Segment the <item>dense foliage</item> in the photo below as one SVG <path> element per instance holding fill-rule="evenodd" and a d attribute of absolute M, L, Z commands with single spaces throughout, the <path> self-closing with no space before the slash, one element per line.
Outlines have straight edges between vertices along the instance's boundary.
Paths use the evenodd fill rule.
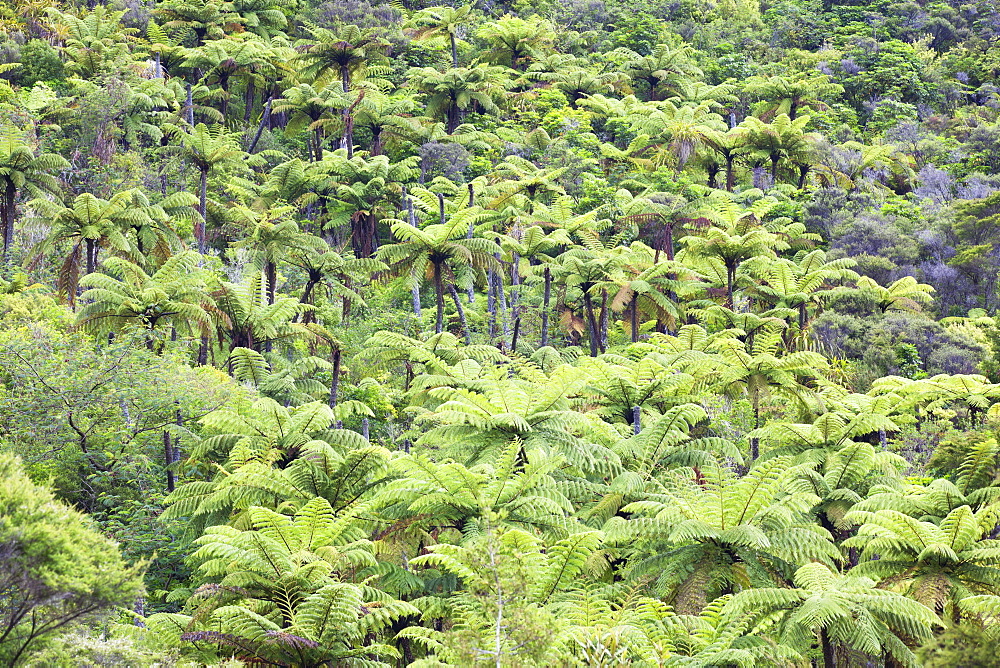
<path fill-rule="evenodd" d="M 418 0 L 10 0 L 0 3 L 0 657 L 2 665 L 541 666 L 893 666 L 994 665 L 1000 615 L 1000 17 L 993 2 L 519 0 L 436 6 Z"/>

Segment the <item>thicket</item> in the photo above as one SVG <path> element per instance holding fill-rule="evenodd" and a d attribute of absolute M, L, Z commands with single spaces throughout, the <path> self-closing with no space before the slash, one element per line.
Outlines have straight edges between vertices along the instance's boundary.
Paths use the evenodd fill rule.
<path fill-rule="evenodd" d="M 0 1 L 0 661 L 6 665 L 541 666 L 988 666 L 1000 626 L 1000 285 L 1000 17 L 991 1 L 941 2 L 526 0 L 433 6 L 426 2 L 233 0 Z"/>

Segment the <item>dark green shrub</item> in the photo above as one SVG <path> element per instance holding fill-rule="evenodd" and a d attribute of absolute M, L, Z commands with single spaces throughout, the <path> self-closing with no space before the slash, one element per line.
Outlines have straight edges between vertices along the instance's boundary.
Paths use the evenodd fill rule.
<path fill-rule="evenodd" d="M 40 81 L 58 81 L 64 79 L 64 71 L 63 64 L 56 50 L 46 42 L 38 39 L 28 41 L 21 49 L 20 60 L 22 66 L 17 72 L 19 85 L 30 87 Z"/>

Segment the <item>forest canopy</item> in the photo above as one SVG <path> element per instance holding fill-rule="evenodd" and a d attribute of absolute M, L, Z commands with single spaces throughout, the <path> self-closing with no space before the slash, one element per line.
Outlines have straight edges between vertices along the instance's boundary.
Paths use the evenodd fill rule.
<path fill-rule="evenodd" d="M 1000 14 L 990 0 L 905 2 L 838 0 L 478 0 L 441 5 L 415 0 L 0 0 L 0 666 L 534 666 L 863 667 L 1000 666 L 1000 504 Z"/>

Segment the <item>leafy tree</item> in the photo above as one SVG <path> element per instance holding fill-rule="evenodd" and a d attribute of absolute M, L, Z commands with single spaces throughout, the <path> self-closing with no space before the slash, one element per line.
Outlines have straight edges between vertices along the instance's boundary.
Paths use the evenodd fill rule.
<path fill-rule="evenodd" d="M 156 15 L 163 19 L 162 26 L 167 29 L 178 29 L 189 35 L 195 46 L 199 46 L 208 39 L 223 39 L 227 31 L 240 27 L 242 22 L 239 16 L 232 11 L 232 4 L 221 0 L 166 0 L 156 6 Z"/>
<path fill-rule="evenodd" d="M 229 107 L 233 96 L 231 90 L 233 83 L 243 81 L 245 89 L 251 93 L 256 85 L 265 86 L 272 80 L 278 77 L 278 71 L 273 62 L 273 52 L 266 42 L 258 38 L 229 38 L 209 41 L 198 47 L 187 51 L 187 57 L 180 66 L 202 73 L 202 82 L 206 85 L 219 87 L 212 97 L 221 98 L 220 114 L 224 120 L 228 117 Z M 252 96 L 247 94 L 245 104 L 252 105 Z"/>
<path fill-rule="evenodd" d="M 412 636 L 435 650 L 435 655 L 462 664 L 483 653 L 492 659 L 494 665 L 505 665 L 504 657 L 517 656 L 531 661 L 531 665 L 542 665 L 558 659 L 559 645 L 570 639 L 551 630 L 556 624 L 554 597 L 559 589 L 564 588 L 585 572 L 588 559 L 600 545 L 600 531 L 581 532 L 548 546 L 527 532 L 515 529 L 498 532 L 488 529 L 482 539 L 470 546 L 437 545 L 426 555 L 412 561 L 416 564 L 433 567 L 460 577 L 465 587 L 456 614 L 469 637 L 463 639 L 460 635 L 414 629 Z"/>
<path fill-rule="evenodd" d="M 165 518 L 186 518 L 190 529 L 200 532 L 209 526 L 228 523 L 238 526 L 245 525 L 247 509 L 254 505 L 271 508 L 303 506 L 319 496 L 338 512 L 347 509 L 383 483 L 390 454 L 383 447 L 370 443 L 361 435 L 345 429 L 332 429 L 336 416 L 334 409 L 321 401 L 312 401 L 287 409 L 272 398 L 240 399 L 204 418 L 205 434 L 191 446 L 191 463 L 213 466 L 212 462 L 223 461 L 222 468 L 211 480 L 194 479 L 180 486 L 169 498 Z M 230 356 L 236 377 L 262 381 L 268 380 L 266 362 L 259 353 L 240 348 Z"/>
<path fill-rule="evenodd" d="M 931 286 L 919 283 L 913 276 L 906 276 L 895 281 L 887 287 L 881 286 L 869 277 L 864 276 L 857 280 L 857 288 L 863 294 L 870 295 L 880 310 L 884 313 L 890 310 L 898 310 L 921 311 L 921 305 L 930 303 L 933 290 Z"/>
<path fill-rule="evenodd" d="M 904 665 L 917 665 L 915 655 L 905 644 L 908 639 L 927 639 L 940 622 L 933 612 L 919 603 L 893 592 L 875 588 L 876 580 L 851 574 L 844 576 L 835 573 L 826 565 L 815 563 L 802 566 L 794 575 L 795 589 L 769 588 L 753 589 L 737 594 L 728 605 L 764 620 L 771 613 L 777 610 L 785 611 L 779 622 L 779 637 L 793 646 L 809 644 L 815 634 L 819 634 L 825 668 L 836 667 L 836 644 L 842 644 L 870 655 L 887 654 Z"/>
<path fill-rule="evenodd" d="M 21 48 L 21 66 L 17 77 L 22 86 L 30 87 L 40 81 L 58 81 L 64 78 L 64 66 L 56 50 L 44 40 L 31 39 Z"/>
<path fill-rule="evenodd" d="M 625 72 L 635 80 L 643 82 L 648 90 L 647 100 L 656 100 L 665 91 L 675 92 L 689 77 L 697 77 L 701 72 L 691 60 L 691 49 L 685 46 L 675 47 L 665 44 L 657 44 L 650 55 L 642 55 L 628 50 L 624 51 L 628 58 Z"/>
<path fill-rule="evenodd" d="M 477 35 L 487 43 L 488 49 L 479 57 L 485 62 L 507 66 L 514 70 L 523 70 L 529 60 L 537 59 L 551 44 L 554 37 L 553 28 L 548 22 L 535 17 L 527 20 L 507 15 L 498 20 L 484 25 L 477 31 Z"/>
<path fill-rule="evenodd" d="M 752 348 L 732 339 L 722 343 L 722 356 L 727 362 L 726 367 L 722 368 L 717 379 L 718 387 L 727 393 L 746 394 L 752 403 L 754 430 L 762 426 L 762 412 L 761 401 L 768 394 L 777 393 L 797 402 L 802 410 L 810 410 L 817 396 L 807 387 L 827 364 L 822 355 L 809 351 L 801 351 L 778 357 L 779 337 L 773 334 L 756 337 Z M 758 458 L 758 441 L 752 436 L 750 442 L 752 459 Z"/>
<path fill-rule="evenodd" d="M 231 5 L 232 11 L 240 17 L 241 25 L 248 31 L 266 39 L 275 36 L 282 36 L 288 22 L 282 5 L 274 0 L 232 0 Z"/>
<path fill-rule="evenodd" d="M 389 644 L 377 640 L 386 636 L 397 619 L 420 614 L 418 609 L 369 586 L 350 583 L 350 572 L 375 561 L 370 544 L 324 500 L 317 496 L 290 516 L 262 507 L 252 507 L 247 511 L 249 526 L 246 531 L 223 525 L 211 527 L 195 542 L 198 548 L 192 556 L 206 582 L 193 596 L 199 605 L 195 615 L 160 614 L 149 622 L 180 632 L 179 639 L 195 647 L 197 657 L 214 645 L 219 656 L 236 655 L 242 659 L 314 666 L 363 660 L 369 666 L 391 666 L 384 661 L 367 658 L 373 656 L 395 657 L 399 653 Z"/>
<path fill-rule="evenodd" d="M 204 124 L 200 123 L 192 128 L 173 128 L 173 133 L 178 142 L 177 146 L 170 147 L 172 151 L 181 155 L 195 166 L 199 175 L 199 195 L 198 212 L 201 219 L 195 222 L 195 237 L 197 241 L 198 252 L 204 254 L 207 248 L 206 226 L 208 218 L 208 177 L 214 171 L 234 164 L 245 155 L 236 143 L 232 135 L 219 126 L 210 128 Z"/>
<path fill-rule="evenodd" d="M 410 76 L 414 86 L 426 95 L 426 105 L 428 113 L 433 116 L 444 116 L 447 134 L 454 134 L 458 128 L 463 114 L 472 108 L 476 108 L 486 112 L 496 113 L 499 109 L 496 100 L 499 96 L 502 80 L 499 73 L 496 69 L 481 65 L 471 68 L 452 68 L 442 73 L 429 67 L 412 71 Z"/>
<path fill-rule="evenodd" d="M 314 85 L 322 86 L 328 83 L 334 76 L 340 80 L 343 92 L 350 92 L 353 81 L 364 76 L 365 72 L 371 70 L 371 66 L 378 63 L 388 44 L 374 32 L 366 32 L 354 25 L 347 25 L 340 33 L 316 26 L 305 26 L 309 36 L 298 43 L 297 48 L 299 52 L 298 60 L 301 64 L 300 76 L 313 80 Z"/>
<path fill-rule="evenodd" d="M 146 339 L 123 336 L 110 343 L 104 338 L 100 345 L 83 333 L 64 334 L 47 327 L 35 331 L 30 337 L 14 336 L 18 330 L 4 330 L 0 345 L 0 427 L 5 435 L 4 448 L 21 455 L 32 474 L 50 479 L 60 497 L 91 513 L 102 509 L 105 502 L 133 498 L 161 485 L 166 469 L 174 464 L 159 438 L 166 427 L 199 418 L 227 402 L 232 388 L 225 377 L 213 369 L 189 369 L 177 354 L 158 355 L 146 349 Z"/>
<path fill-rule="evenodd" d="M 709 269 L 713 264 L 718 265 L 720 277 L 724 276 L 726 304 L 732 308 L 734 301 L 738 271 L 743 264 L 752 258 L 773 257 L 774 249 L 781 248 L 783 243 L 779 237 L 757 224 L 752 215 L 740 219 L 725 227 L 710 227 L 703 234 L 686 236 L 680 240 L 685 247 L 679 255 L 681 262 L 689 258 L 697 262 L 698 258 L 709 263 Z"/>
<path fill-rule="evenodd" d="M 964 608 L 963 598 L 983 594 L 998 595 L 1000 591 L 1000 551 L 996 540 L 989 538 L 996 525 L 994 511 L 982 510 L 975 514 L 968 505 L 953 508 L 938 524 L 919 521 L 897 510 L 889 508 L 873 511 L 854 510 L 845 517 L 846 521 L 858 524 L 858 535 L 845 541 L 845 546 L 860 548 L 862 561 L 854 569 L 858 574 L 877 578 L 902 591 L 939 614 L 949 614 L 958 621 Z"/>
<path fill-rule="evenodd" d="M 401 221 L 392 224 L 392 233 L 400 242 L 383 246 L 379 252 L 379 259 L 397 273 L 409 275 L 415 280 L 429 278 L 435 289 L 437 310 L 435 332 L 440 334 L 444 327 L 444 297 L 446 282 L 451 293 L 455 292 L 455 271 L 465 267 L 481 270 L 492 264 L 494 245 L 482 238 L 467 238 L 467 230 L 484 219 L 484 213 L 477 208 L 471 207 L 461 211 L 443 224 L 434 224 L 421 229 Z"/>
<path fill-rule="evenodd" d="M 814 560 L 830 566 L 841 558 L 828 533 L 804 517 L 817 499 L 810 493 L 797 488 L 791 483 L 799 474 L 789 458 L 778 457 L 757 463 L 743 478 L 734 477 L 724 466 L 712 465 L 692 470 L 676 469 L 666 475 L 664 492 L 627 505 L 622 510 L 630 518 L 614 517 L 605 525 L 606 541 L 630 552 L 629 571 L 635 577 L 654 577 L 654 588 L 681 612 L 697 612 L 716 596 L 742 588 L 750 589 L 764 586 L 778 574 L 788 577 L 802 564 Z"/>
<path fill-rule="evenodd" d="M 779 164 L 784 161 L 794 164 L 798 171 L 798 188 L 805 186 L 805 179 L 811 164 L 812 147 L 817 138 L 815 134 L 805 132 L 804 128 L 811 118 L 807 115 L 792 120 L 787 114 L 780 114 L 770 123 L 766 123 L 752 116 L 747 118 L 742 125 L 746 128 L 746 141 L 755 153 L 769 162 L 772 182 L 777 184 Z"/>
<path fill-rule="evenodd" d="M 330 196 L 331 227 L 347 223 L 351 230 L 351 243 L 357 258 L 370 258 L 377 249 L 377 227 L 380 220 L 388 216 L 389 196 L 400 192 L 402 185 L 415 177 L 417 157 L 410 157 L 394 163 L 386 156 L 377 156 L 367 159 L 360 157 L 349 158 L 342 152 L 338 151 L 331 155 L 322 167 L 335 186 Z"/>
<path fill-rule="evenodd" d="M 244 238 L 233 247 L 250 250 L 250 259 L 254 266 L 262 270 L 267 284 L 267 296 L 268 304 L 274 304 L 277 294 L 278 266 L 291 252 L 320 247 L 325 248 L 326 244 L 319 238 L 307 233 L 300 232 L 296 223 L 291 218 L 292 207 L 285 206 L 262 209 L 243 207 L 236 208 L 232 213 L 244 230 Z"/>
<path fill-rule="evenodd" d="M 98 265 L 98 254 L 101 247 L 106 246 L 127 256 L 135 251 L 125 232 L 127 223 L 141 217 L 142 213 L 131 208 L 132 198 L 131 193 L 123 192 L 115 195 L 110 200 L 103 200 L 89 193 L 81 194 L 74 199 L 71 206 L 65 206 L 44 200 L 38 201 L 37 206 L 41 213 L 51 220 L 51 228 L 47 237 L 38 247 L 36 252 L 42 254 L 65 242 L 73 244 L 60 269 L 59 285 L 71 301 L 75 300 L 82 257 L 86 274 L 94 273 Z"/>
<path fill-rule="evenodd" d="M 458 40 L 458 34 L 468 20 L 471 9 L 470 5 L 462 7 L 431 7 L 425 8 L 414 14 L 410 21 L 414 36 L 418 40 L 434 39 L 440 37 L 445 37 L 448 41 L 450 48 L 453 68 L 459 68 L 459 60 L 457 44 Z"/>
<path fill-rule="evenodd" d="M 286 134 L 293 136 L 305 129 L 314 132 L 313 147 L 314 159 L 318 161 L 323 159 L 324 131 L 330 127 L 336 127 L 343 124 L 342 119 L 337 119 L 334 113 L 345 108 L 345 101 L 339 91 L 327 87 L 317 91 L 312 85 L 303 83 L 290 88 L 284 92 L 283 96 L 272 104 L 272 113 L 288 114 L 288 121 L 285 127 Z"/>
<path fill-rule="evenodd" d="M 51 491 L 32 482 L 24 472 L 18 460 L 10 454 L 0 454 L 0 551 L 5 565 L 0 576 L 0 588 L 4 593 L 0 603 L 0 659 L 10 666 L 22 664 L 56 632 L 84 622 L 117 606 L 130 606 L 142 592 L 141 565 L 127 568 L 116 545 L 89 524 L 85 516 L 54 499 Z"/>
<path fill-rule="evenodd" d="M 130 325 L 146 331 L 147 345 L 162 350 L 166 337 L 162 329 L 168 325 L 173 335 L 207 335 L 211 330 L 215 307 L 207 291 L 204 273 L 197 269 L 199 259 L 198 254 L 188 251 L 172 257 L 151 274 L 147 274 L 141 267 L 123 258 L 111 257 L 104 264 L 104 273 L 92 273 L 83 279 L 82 286 L 88 288 L 82 295 L 83 307 L 78 314 L 78 324 L 84 330 L 100 334 L 119 333 Z"/>
<path fill-rule="evenodd" d="M 830 81 L 829 75 L 812 73 L 808 76 L 794 77 L 752 77 L 745 82 L 745 90 L 752 95 L 761 99 L 759 118 L 765 122 L 780 114 L 786 114 L 791 121 L 795 121 L 800 110 L 809 108 L 820 109 L 826 108 L 826 101 L 837 97 L 844 91 L 843 87 Z"/>
<path fill-rule="evenodd" d="M 215 320 L 219 343 L 228 342 L 230 352 L 239 346 L 260 352 L 281 341 L 310 338 L 312 334 L 310 329 L 293 320 L 304 307 L 294 297 L 280 296 L 271 301 L 267 279 L 263 272 L 251 272 L 242 283 L 236 284 L 221 280 L 212 290 L 211 295 L 222 317 Z"/>
<path fill-rule="evenodd" d="M 17 200 L 20 196 L 27 194 L 36 198 L 57 194 L 59 190 L 59 183 L 52 172 L 69 168 L 69 163 L 59 155 L 48 153 L 36 155 L 35 149 L 18 134 L 9 129 L 0 136 L 0 183 L 3 189 L 0 199 L 0 215 L 3 225 L 3 259 L 7 262 L 13 242 Z"/>

